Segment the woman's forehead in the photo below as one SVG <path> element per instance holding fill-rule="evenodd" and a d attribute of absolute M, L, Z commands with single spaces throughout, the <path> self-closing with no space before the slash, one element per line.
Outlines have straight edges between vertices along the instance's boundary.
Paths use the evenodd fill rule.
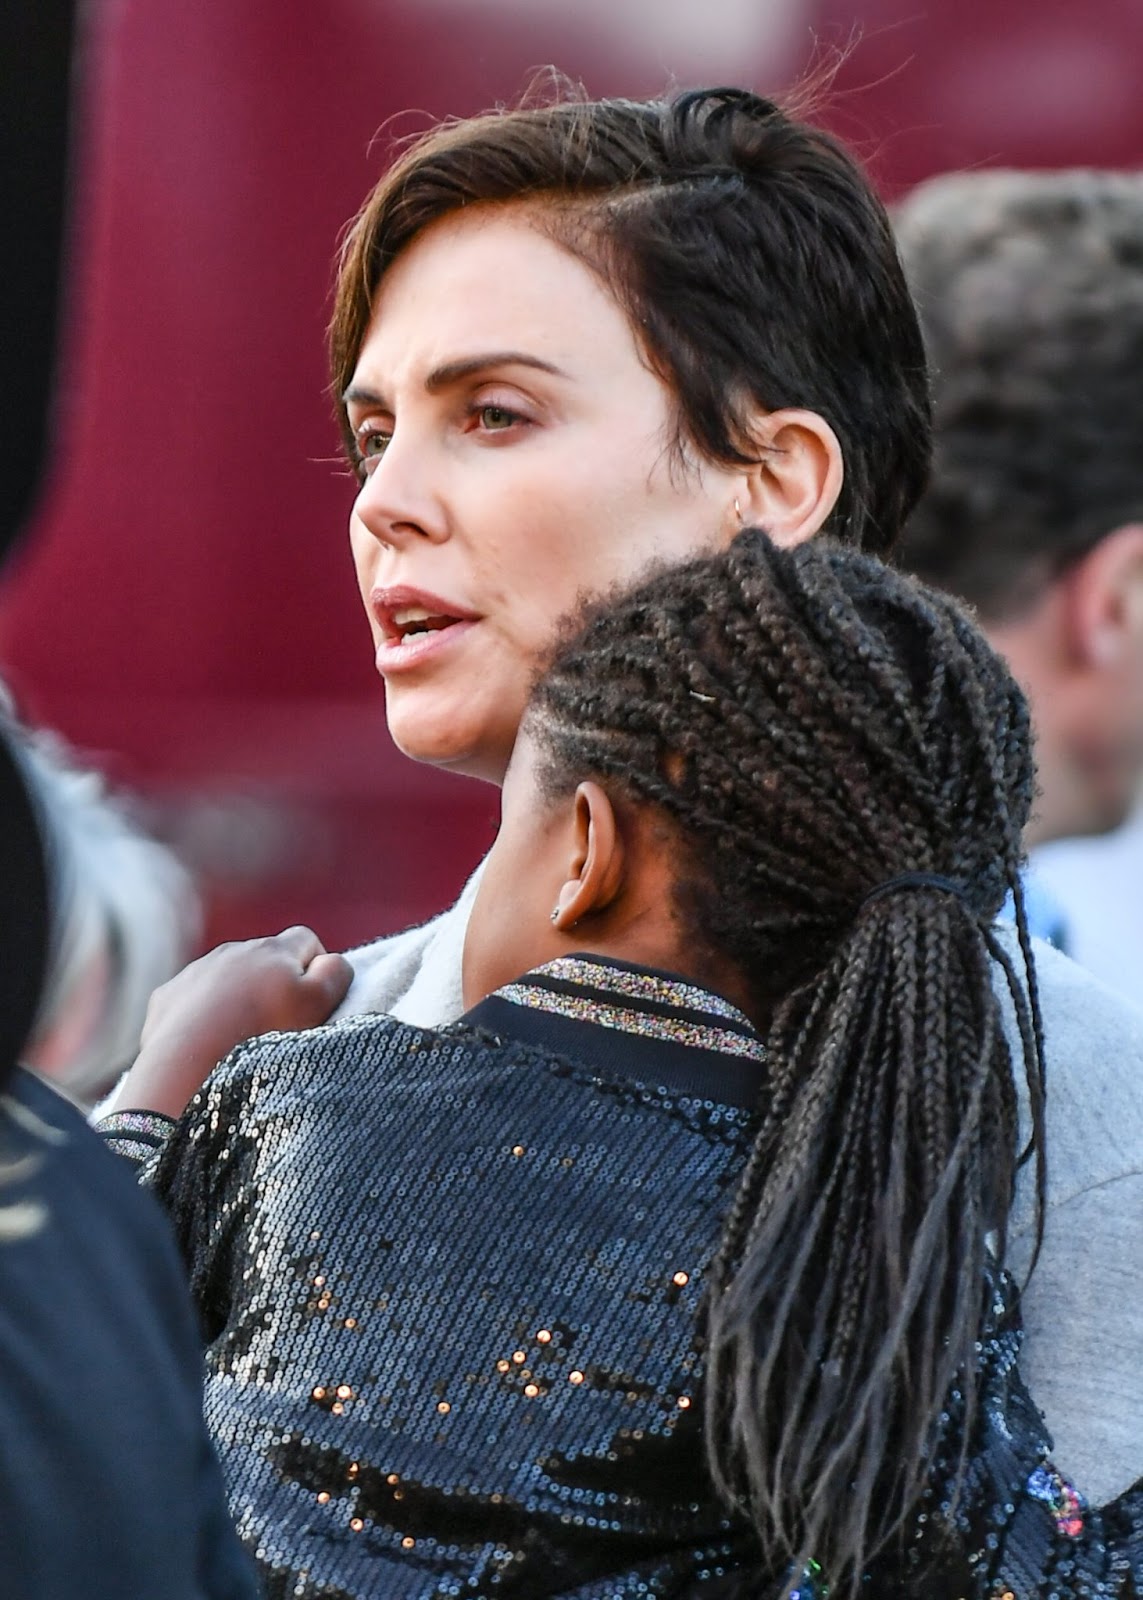
<path fill-rule="evenodd" d="M 371 385 L 425 379 L 437 369 L 493 352 L 517 352 L 573 375 L 585 356 L 623 366 L 639 356 L 627 317 L 597 274 L 545 232 L 533 207 L 477 207 L 439 219 L 417 236 L 390 268 L 376 290 L 372 317 L 359 354 L 354 382 Z"/>

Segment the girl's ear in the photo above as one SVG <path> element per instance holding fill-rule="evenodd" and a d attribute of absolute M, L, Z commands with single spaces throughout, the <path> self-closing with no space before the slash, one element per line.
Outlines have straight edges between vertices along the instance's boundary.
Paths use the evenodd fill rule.
<path fill-rule="evenodd" d="M 574 801 L 573 845 L 567 868 L 567 876 L 560 889 L 552 921 L 558 931 L 567 933 L 592 914 L 604 911 L 616 898 L 624 882 L 625 856 L 621 834 L 611 801 L 602 787 L 594 781 L 585 781 L 577 788 Z"/>
<path fill-rule="evenodd" d="M 836 504 L 842 486 L 844 469 L 841 446 L 831 425 L 815 412 L 801 409 L 785 409 L 759 415 L 756 434 L 761 453 L 757 465 L 746 471 L 744 489 L 737 501 L 741 522 L 763 528 L 778 545 L 793 547 L 821 530 Z"/>

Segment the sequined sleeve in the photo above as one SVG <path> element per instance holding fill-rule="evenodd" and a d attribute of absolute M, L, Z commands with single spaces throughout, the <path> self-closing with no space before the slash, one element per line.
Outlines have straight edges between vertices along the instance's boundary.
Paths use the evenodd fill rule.
<path fill-rule="evenodd" d="M 211 1340 L 225 1323 L 234 1295 L 233 1244 L 245 1215 L 244 1197 L 254 1153 L 254 1136 L 250 1130 L 250 1096 L 255 1064 L 274 1054 L 265 1037 L 254 1044 L 241 1046 L 214 1070 L 140 1174 L 168 1212 L 185 1265 L 204 1337 Z"/>

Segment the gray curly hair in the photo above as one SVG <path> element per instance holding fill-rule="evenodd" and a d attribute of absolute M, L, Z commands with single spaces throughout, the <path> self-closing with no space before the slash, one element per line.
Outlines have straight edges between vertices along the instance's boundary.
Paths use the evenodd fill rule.
<path fill-rule="evenodd" d="M 17 718 L 9 693 L 0 684 L 0 721 L 11 738 L 40 818 L 49 861 L 51 941 L 47 979 L 28 1051 L 32 1060 L 72 1011 L 84 980 L 102 956 L 108 968 L 100 1007 L 93 1023 L 62 1059 L 42 1068 L 77 1101 L 91 1103 L 107 1090 L 136 1055 L 149 997 L 189 959 L 201 929 L 200 903 L 189 873 L 170 850 L 146 833 L 124 797 L 110 793 L 104 774 L 81 763 L 67 744 L 52 732 L 29 728 Z"/>

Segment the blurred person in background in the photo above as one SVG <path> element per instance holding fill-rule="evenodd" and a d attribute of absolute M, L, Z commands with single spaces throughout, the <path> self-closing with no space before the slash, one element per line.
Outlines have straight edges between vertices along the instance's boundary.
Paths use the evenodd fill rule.
<path fill-rule="evenodd" d="M 63 1097 L 18 1063 L 37 1012 L 49 963 L 55 854 L 31 785 L 26 787 L 27 757 L 0 728 L 0 1527 L 0 1593 L 11 1600 L 254 1600 L 255 1585 L 226 1512 L 221 1476 L 202 1421 L 200 1348 L 177 1255 L 162 1214 Z"/>
<path fill-rule="evenodd" d="M 53 853 L 51 947 L 39 1014 L 25 1047 L 25 1060 L 82 1105 L 90 1105 L 112 1085 L 137 1052 L 148 996 L 191 956 L 200 930 L 199 905 L 189 876 L 168 849 L 146 836 L 125 799 L 111 795 L 102 776 L 82 762 L 56 735 L 24 726 L 0 681 L 0 732 L 19 749 Z M 68 237 L 72 171 L 82 168 L 82 149 L 73 149 L 73 88 L 87 81 L 85 50 L 76 47 L 85 27 L 72 0 L 38 0 L 37 5 L 0 7 L 0 212 L 6 223 L 0 242 L 4 289 L 0 305 L 0 344 L 5 358 L 4 419 L 0 432 L 0 558 L 18 538 L 39 502 L 51 453 L 50 405 L 56 381 L 56 347 L 62 285 L 69 281 Z"/>
<path fill-rule="evenodd" d="M 0 1595 L 17 1600 L 256 1600 L 256 1585 L 229 1520 L 219 1468 L 202 1420 L 200 1347 L 177 1255 L 166 1222 L 63 1096 L 20 1063 L 30 1055 L 59 1066 L 87 1093 L 128 1054 L 138 1033 L 140 995 L 186 947 L 167 932 L 192 906 L 182 873 L 139 848 L 144 842 L 102 794 L 96 776 L 74 770 L 60 748 L 18 726 L 0 689 Z M 0 127 L 0 197 L 7 410 L 0 436 L 0 554 L 17 534 L 39 489 L 53 361 L 65 180 L 73 11 L 67 0 L 0 8 L 0 62 L 5 70 Z M 148 906 L 160 899 L 169 909 L 139 924 L 133 884 Z M 149 939 L 167 947 L 163 960 L 149 968 L 142 950 Z"/>
<path fill-rule="evenodd" d="M 49 731 L 29 728 L 17 718 L 9 697 L 0 683 L 0 727 L 18 747 L 48 835 L 53 858 L 50 956 L 41 1006 L 25 1052 L 25 1063 L 49 1078 L 79 1104 L 90 1106 L 113 1085 L 137 1054 L 149 996 L 191 957 L 200 929 L 200 907 L 190 876 L 169 849 L 148 836 L 133 818 L 126 798 L 111 794 L 101 773 L 83 764 L 61 739 Z"/>
<path fill-rule="evenodd" d="M 1133 822 L 1117 837 L 1064 846 L 1050 841 L 1114 830 L 1127 818 L 1143 776 L 1143 194 L 1143 175 L 1079 170 L 1045 173 L 1000 171 L 941 177 L 920 186 L 896 211 L 897 237 L 919 310 L 933 373 L 935 452 L 932 482 L 909 521 L 898 553 L 902 565 L 970 602 L 994 644 L 1005 654 L 1033 703 L 1040 796 L 1026 841 L 1034 849 L 1028 889 L 1039 920 L 1073 956 L 1138 999 L 1143 969 L 1143 823 Z"/>

